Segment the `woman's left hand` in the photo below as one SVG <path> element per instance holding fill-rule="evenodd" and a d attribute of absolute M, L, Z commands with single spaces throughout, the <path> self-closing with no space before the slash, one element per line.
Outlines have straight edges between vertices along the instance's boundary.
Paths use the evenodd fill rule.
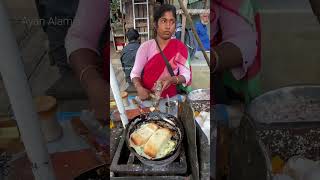
<path fill-rule="evenodd" d="M 174 77 L 170 76 L 169 76 L 167 77 L 166 77 L 162 79 L 161 78 L 162 86 L 162 91 L 163 91 L 168 88 L 168 87 L 176 82 L 176 79 Z"/>

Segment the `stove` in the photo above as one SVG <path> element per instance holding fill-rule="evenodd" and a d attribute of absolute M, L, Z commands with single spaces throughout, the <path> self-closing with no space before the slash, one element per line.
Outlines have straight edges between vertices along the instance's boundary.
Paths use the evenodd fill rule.
<path fill-rule="evenodd" d="M 138 176 L 146 178 L 146 176 L 152 176 L 153 179 L 167 179 L 165 180 L 172 179 L 184 179 L 187 174 L 187 162 L 185 150 L 183 146 L 182 146 L 180 155 L 176 159 L 175 161 L 170 164 L 166 166 L 160 167 L 154 167 L 146 165 L 139 161 L 137 157 L 135 157 L 133 153 L 131 153 L 126 144 L 125 139 L 125 135 L 123 134 L 115 153 L 113 160 L 110 167 L 110 171 L 114 173 L 114 177 L 111 177 L 111 179 L 126 179 L 125 177 L 129 177 L 127 179 L 134 178 Z"/>

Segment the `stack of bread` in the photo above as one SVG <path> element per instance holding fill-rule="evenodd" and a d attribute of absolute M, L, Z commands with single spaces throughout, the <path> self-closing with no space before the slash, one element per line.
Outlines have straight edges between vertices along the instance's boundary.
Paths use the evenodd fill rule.
<path fill-rule="evenodd" d="M 152 123 L 147 123 L 142 125 L 130 135 L 130 146 L 134 148 L 137 153 L 141 156 L 145 157 L 149 159 L 157 159 L 165 157 L 167 155 L 174 150 L 176 145 L 176 141 L 172 140 L 171 137 L 175 134 L 170 129 L 158 126 L 157 124 L 150 122 Z"/>

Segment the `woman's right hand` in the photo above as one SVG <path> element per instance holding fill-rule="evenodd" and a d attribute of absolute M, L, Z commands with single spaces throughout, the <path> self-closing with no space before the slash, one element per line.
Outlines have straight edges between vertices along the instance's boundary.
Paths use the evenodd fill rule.
<path fill-rule="evenodd" d="M 150 92 L 149 90 L 141 86 L 138 86 L 137 88 L 137 92 L 140 99 L 141 100 L 145 100 L 149 98 Z"/>

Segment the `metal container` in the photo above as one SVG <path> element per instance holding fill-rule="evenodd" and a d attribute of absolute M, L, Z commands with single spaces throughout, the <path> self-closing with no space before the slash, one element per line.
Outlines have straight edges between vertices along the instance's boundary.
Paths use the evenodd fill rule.
<path fill-rule="evenodd" d="M 191 101 L 210 101 L 210 89 L 199 89 L 191 91 L 188 95 L 188 100 Z"/>
<path fill-rule="evenodd" d="M 295 86 L 293 87 L 286 87 L 276 90 L 268 92 L 261 96 L 253 100 L 248 109 L 248 112 L 255 122 L 263 124 L 273 123 L 296 122 L 315 122 L 320 121 L 320 86 Z"/>
<path fill-rule="evenodd" d="M 286 129 L 299 132 L 304 131 L 309 128 L 320 128 L 320 86 L 295 86 L 293 87 L 286 87 L 265 93 L 265 94 L 253 100 L 247 110 L 247 115 L 244 116 L 241 121 L 240 127 L 234 131 L 231 146 L 231 169 L 230 173 L 231 179 L 245 180 L 249 179 L 270 180 L 273 178 L 271 161 L 273 149 L 270 149 L 270 145 L 265 143 L 258 133 L 264 130 L 281 130 Z"/>
<path fill-rule="evenodd" d="M 178 111 L 178 102 L 176 101 L 169 101 L 165 103 L 166 113 L 174 116 L 177 117 Z"/>

